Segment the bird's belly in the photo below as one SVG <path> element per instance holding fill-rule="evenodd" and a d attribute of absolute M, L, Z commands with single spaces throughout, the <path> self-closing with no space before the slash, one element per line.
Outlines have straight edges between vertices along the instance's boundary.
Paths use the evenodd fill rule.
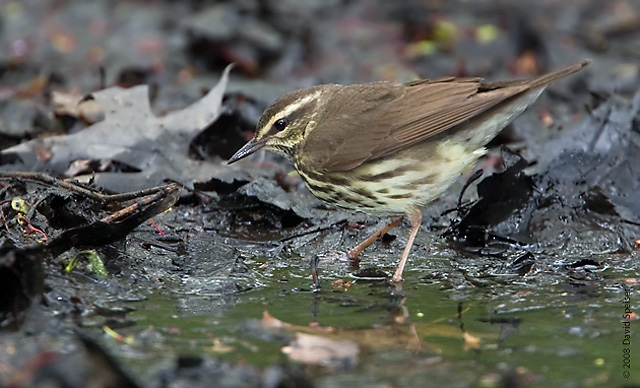
<path fill-rule="evenodd" d="M 422 207 L 436 198 L 446 190 L 463 174 L 467 173 L 473 166 L 476 160 L 486 152 L 484 148 L 471 149 L 445 141 L 436 143 L 426 143 L 401 152 L 389 157 L 366 163 L 350 171 L 344 172 L 323 174 L 321 181 L 319 176 L 311 176 L 300 171 L 302 177 L 310 190 L 316 197 L 330 205 L 374 215 L 385 215 L 406 214 L 418 207 Z"/>

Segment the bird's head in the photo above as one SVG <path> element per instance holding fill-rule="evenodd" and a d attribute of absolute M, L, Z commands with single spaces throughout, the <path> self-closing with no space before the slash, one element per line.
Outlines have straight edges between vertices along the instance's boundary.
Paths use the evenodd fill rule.
<path fill-rule="evenodd" d="M 326 103 L 340 86 L 331 84 L 327 84 L 291 92 L 281 97 L 265 110 L 258 123 L 254 137 L 233 155 L 228 162 L 230 164 L 246 157 L 263 148 L 280 154 L 292 160 L 296 146 L 302 143 L 305 135 L 314 129 Z"/>

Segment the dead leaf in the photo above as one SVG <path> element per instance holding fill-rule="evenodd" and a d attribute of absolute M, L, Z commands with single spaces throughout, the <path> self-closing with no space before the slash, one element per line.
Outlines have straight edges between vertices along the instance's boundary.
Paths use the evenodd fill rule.
<path fill-rule="evenodd" d="M 54 106 L 54 113 L 58 116 L 70 116 L 81 120 L 87 124 L 92 124 L 104 120 L 104 114 L 99 104 L 93 99 L 84 99 L 82 95 L 76 91 L 65 93 L 57 91 L 52 91 L 51 94 L 52 103 Z"/>
<path fill-rule="evenodd" d="M 25 85 L 22 86 L 16 90 L 16 97 L 25 99 L 34 97 L 38 96 L 42 94 L 49 81 L 49 77 L 44 75 L 39 75 Z"/>
<path fill-rule="evenodd" d="M 359 347 L 357 343 L 348 340 L 342 341 L 338 341 L 323 337 L 304 333 L 296 333 L 294 341 L 290 346 L 286 346 L 282 348 L 282 352 L 286 354 L 292 361 L 302 362 L 306 364 L 313 364 L 325 366 L 354 366 L 357 362 L 359 351 Z"/>
<path fill-rule="evenodd" d="M 321 326 L 315 323 L 308 326 L 295 325 L 279 320 L 265 311 L 261 323 L 264 327 L 275 330 L 283 330 L 289 332 L 295 332 L 296 340 L 293 344 L 282 349 L 287 354 L 294 354 L 289 358 L 300 357 L 297 361 L 312 363 L 320 363 L 306 360 L 314 360 L 313 356 L 305 354 L 310 351 L 305 347 L 323 346 L 323 342 L 309 340 L 303 337 L 300 344 L 297 340 L 299 335 L 306 335 L 326 339 L 330 349 L 332 342 L 344 342 L 357 344 L 358 348 L 376 351 L 380 349 L 387 349 L 397 347 L 403 347 L 411 351 L 440 354 L 443 348 L 429 343 L 424 339 L 434 338 L 455 339 L 460 338 L 460 328 L 444 323 L 437 322 L 413 322 L 409 324 L 397 324 L 385 325 L 369 328 L 347 330 L 329 326 Z M 463 330 L 462 337 L 465 342 L 465 350 L 478 349 L 484 339 L 475 337 Z M 319 348 L 318 352 L 329 352 Z"/>
<path fill-rule="evenodd" d="M 285 330 L 289 332 L 296 332 L 296 335 L 312 333 L 308 335 L 315 336 L 321 335 L 328 336 L 332 336 L 334 341 L 344 341 L 357 343 L 358 345 L 373 349 L 386 348 L 397 346 L 405 346 L 409 349 L 414 350 L 422 350 L 426 348 L 422 346 L 418 337 L 415 326 L 411 325 L 387 325 L 375 328 L 355 330 L 344 330 L 329 326 L 321 326 L 316 323 L 312 323 L 308 326 L 304 326 L 294 325 L 280 320 L 274 317 L 266 311 L 264 311 L 261 323 L 265 328 L 281 330 Z"/>
<path fill-rule="evenodd" d="M 263 317 L 261 321 L 261 323 L 264 327 L 273 329 L 276 328 L 291 328 L 295 327 L 291 324 L 280 320 L 271 315 L 268 311 L 264 311 L 263 313 Z"/>
<path fill-rule="evenodd" d="M 128 89 L 113 87 L 92 94 L 104 112 L 105 119 L 82 131 L 70 135 L 40 138 L 3 150 L 2 154 L 14 154 L 23 162 L 13 168 L 32 171 L 46 170 L 53 174 L 62 175 L 74 161 L 87 159 L 116 161 L 140 171 L 135 173 L 97 173 L 93 178 L 97 185 L 116 192 L 139 190 L 160 184 L 168 179 L 192 188 L 194 182 L 204 182 L 216 177 L 226 176 L 229 181 L 237 170 L 206 162 L 188 159 L 189 143 L 207 126 L 220 116 L 222 99 L 225 91 L 231 66 L 227 66 L 217 85 L 203 98 L 184 109 L 159 118 L 152 113 L 148 97 L 148 86 L 139 86 Z M 52 155 L 44 164 L 36 156 L 42 154 L 42 150 L 46 150 Z"/>
<path fill-rule="evenodd" d="M 465 331 L 462 334 L 462 335 L 464 342 L 464 349 L 467 350 L 475 349 L 479 349 L 482 341 L 480 338 L 472 336 L 472 335 Z"/>
<path fill-rule="evenodd" d="M 66 170 L 64 176 L 72 177 L 88 171 L 89 171 L 91 164 L 92 160 L 86 159 L 88 160 L 77 160 L 72 162 L 67 171 Z"/>
<path fill-rule="evenodd" d="M 536 75 L 541 73 L 540 69 L 540 65 L 538 60 L 534 52 L 527 50 L 518 57 L 513 65 L 513 73 L 519 75 Z"/>

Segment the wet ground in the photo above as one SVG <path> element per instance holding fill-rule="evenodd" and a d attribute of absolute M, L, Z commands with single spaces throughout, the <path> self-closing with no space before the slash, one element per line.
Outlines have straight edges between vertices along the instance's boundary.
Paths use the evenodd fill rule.
<path fill-rule="evenodd" d="M 414 1 L 381 3 L 328 1 L 156 2 L 45 2 L 33 0 L 0 2 L 0 131 L 3 235 L 0 250 L 0 387 L 157 387 L 640 387 L 637 348 L 640 252 L 640 76 L 640 9 L 635 1 L 460 2 Z M 427 209 L 401 285 L 389 283 L 409 232 L 406 223 L 367 249 L 359 263 L 342 260 L 343 254 L 388 220 L 331 209 L 314 199 L 285 160 L 265 152 L 230 167 L 224 162 L 248 140 L 263 108 L 286 91 L 325 82 L 347 83 L 455 75 L 498 79 L 525 78 L 587 58 L 594 60 L 587 69 L 553 86 L 493 143 L 493 155 L 478 163 L 486 172 L 462 197 L 470 205 L 456 211 L 462 180 Z M 74 177 L 94 186 L 71 185 L 30 175 L 9 175 L 16 171 L 44 172 L 53 177 Z M 165 184 L 167 179 L 183 186 L 180 199 L 170 186 L 150 192 L 135 191 Z M 130 195 L 107 198 L 93 186 Z M 314 287 L 309 267 L 316 262 L 320 286 Z M 224 70 L 231 61 L 236 64 L 227 77 Z"/>

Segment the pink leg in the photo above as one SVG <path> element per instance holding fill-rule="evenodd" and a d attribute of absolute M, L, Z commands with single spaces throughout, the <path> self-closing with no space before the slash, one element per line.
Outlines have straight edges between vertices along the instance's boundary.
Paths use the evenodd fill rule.
<path fill-rule="evenodd" d="M 408 240 L 403 252 L 399 263 L 394 275 L 391 280 L 395 283 L 402 281 L 402 274 L 411 249 L 416 236 L 421 226 L 422 222 L 422 212 L 418 209 L 414 209 L 408 216 L 410 222 L 412 227 L 410 233 Z"/>
<path fill-rule="evenodd" d="M 369 237 L 364 241 L 349 251 L 347 253 L 347 258 L 352 260 L 357 258 L 366 248 L 372 244 L 378 239 L 387 233 L 394 228 L 400 225 L 403 218 L 402 216 L 397 216 L 392 218 L 390 222 L 378 231 Z"/>

